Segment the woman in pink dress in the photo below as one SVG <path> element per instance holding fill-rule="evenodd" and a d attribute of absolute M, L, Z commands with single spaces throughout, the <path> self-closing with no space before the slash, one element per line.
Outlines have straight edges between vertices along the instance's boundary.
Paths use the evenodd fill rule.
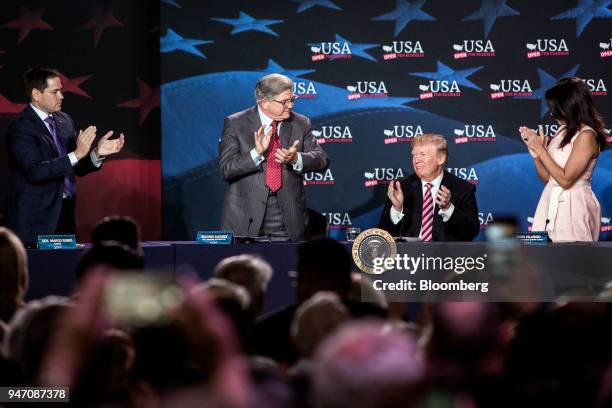
<path fill-rule="evenodd" d="M 574 77 L 563 79 L 547 91 L 545 95 L 551 114 L 560 125 L 557 132 L 547 146 L 541 128 L 538 134 L 524 126 L 518 129 L 533 159 L 539 178 L 546 184 L 535 213 L 532 231 L 547 231 L 552 242 L 575 241 L 598 241 L 601 216 L 600 205 L 591 188 L 591 178 L 599 153 L 605 148 L 606 142 L 603 120 L 595 107 L 589 91 L 583 80 Z"/>

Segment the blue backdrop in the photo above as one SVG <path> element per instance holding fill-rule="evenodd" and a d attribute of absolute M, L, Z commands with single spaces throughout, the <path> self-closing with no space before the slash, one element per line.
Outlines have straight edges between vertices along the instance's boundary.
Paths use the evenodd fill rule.
<path fill-rule="evenodd" d="M 218 144 L 225 116 L 253 105 L 253 88 L 258 78 L 266 73 L 281 72 L 295 80 L 295 93 L 300 97 L 294 110 L 311 117 L 314 133 L 330 157 L 331 167 L 325 172 L 305 175 L 309 207 L 327 215 L 333 237 L 344 238 L 344 229 L 351 225 L 364 229 L 376 225 L 385 199 L 388 181 L 412 174 L 409 140 L 417 134 L 433 132 L 445 135 L 449 143 L 449 171 L 475 184 L 482 227 L 501 216 L 516 216 L 523 231 L 528 229 L 543 186 L 537 178 L 532 161 L 518 135 L 518 126 L 543 127 L 551 136 L 557 129 L 542 98 L 545 91 L 561 77 L 575 75 L 586 80 L 604 117 L 610 121 L 612 110 L 608 93 L 612 73 L 611 0 L 530 1 L 510 0 L 471 0 L 462 2 L 435 0 L 381 0 L 376 2 L 355 0 L 289 0 L 201 2 L 194 0 L 162 0 L 161 18 L 163 223 L 165 239 L 193 239 L 197 230 L 218 228 L 225 184 L 217 170 Z M 612 150 L 601 154 L 593 179 L 593 187 L 602 207 L 602 240 L 612 237 Z"/>

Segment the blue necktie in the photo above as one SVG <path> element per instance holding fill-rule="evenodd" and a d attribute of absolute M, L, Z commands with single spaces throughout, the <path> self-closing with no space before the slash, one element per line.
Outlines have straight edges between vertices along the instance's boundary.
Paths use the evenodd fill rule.
<path fill-rule="evenodd" d="M 50 132 L 53 138 L 54 143 L 57 151 L 60 157 L 66 155 L 65 148 L 57 133 L 55 121 L 50 114 L 44 121 L 49 125 Z M 75 183 L 73 179 L 74 176 L 66 176 L 64 179 L 64 193 L 70 196 L 74 196 L 75 190 Z"/>

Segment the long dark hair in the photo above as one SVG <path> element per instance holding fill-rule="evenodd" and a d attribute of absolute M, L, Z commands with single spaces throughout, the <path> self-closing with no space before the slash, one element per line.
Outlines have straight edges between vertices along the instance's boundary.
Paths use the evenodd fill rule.
<path fill-rule="evenodd" d="M 562 148 L 569 143 L 574 135 L 579 131 L 581 124 L 589 125 L 596 133 L 596 140 L 600 148 L 600 151 L 605 149 L 606 145 L 606 138 L 604 132 L 604 123 L 602 118 L 595 106 L 591 95 L 584 81 L 576 77 L 571 77 L 562 79 L 551 88 L 546 91 L 545 97 L 551 114 L 555 119 L 564 121 L 566 124 L 566 131 L 559 148 Z"/>

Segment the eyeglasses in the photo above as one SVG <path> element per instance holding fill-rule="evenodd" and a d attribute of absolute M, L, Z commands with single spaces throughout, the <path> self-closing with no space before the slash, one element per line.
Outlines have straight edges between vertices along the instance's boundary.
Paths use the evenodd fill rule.
<path fill-rule="evenodd" d="M 295 102 L 298 98 L 298 96 L 294 95 L 294 96 L 290 98 L 283 101 L 279 101 L 275 99 L 272 99 L 272 101 L 279 103 L 283 105 L 283 107 L 286 107 L 288 103 L 294 104 Z"/>

